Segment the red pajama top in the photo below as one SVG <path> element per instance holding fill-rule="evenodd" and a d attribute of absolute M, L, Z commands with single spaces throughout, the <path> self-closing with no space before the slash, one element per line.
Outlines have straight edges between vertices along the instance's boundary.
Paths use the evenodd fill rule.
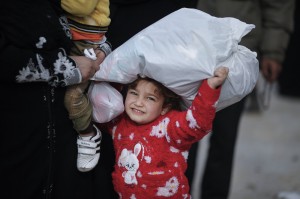
<path fill-rule="evenodd" d="M 215 116 L 216 104 L 220 94 L 220 88 L 216 89 L 211 89 L 205 80 L 200 87 L 198 93 L 189 109 L 181 112 L 173 110 L 164 115 L 159 117 L 151 123 L 144 125 L 137 125 L 129 119 L 125 113 L 110 123 L 110 129 L 113 139 L 116 156 L 116 162 L 112 176 L 114 187 L 122 199 L 135 199 L 170 198 L 175 199 L 186 198 L 190 198 L 188 180 L 184 174 L 187 167 L 187 163 L 188 151 L 193 143 L 201 139 L 211 131 L 212 127 L 212 123 Z"/>

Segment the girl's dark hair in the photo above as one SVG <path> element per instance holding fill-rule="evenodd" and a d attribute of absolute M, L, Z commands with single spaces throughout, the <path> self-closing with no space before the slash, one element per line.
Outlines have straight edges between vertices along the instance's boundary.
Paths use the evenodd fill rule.
<path fill-rule="evenodd" d="M 181 97 L 169 89 L 159 82 L 153 79 L 148 77 L 144 77 L 138 76 L 138 78 L 133 82 L 129 84 L 128 85 L 128 89 L 135 89 L 139 81 L 144 80 L 148 81 L 152 83 L 158 88 L 158 92 L 164 96 L 164 102 L 163 106 L 170 105 L 171 105 L 171 109 L 179 110 L 180 112 L 181 108 Z"/>

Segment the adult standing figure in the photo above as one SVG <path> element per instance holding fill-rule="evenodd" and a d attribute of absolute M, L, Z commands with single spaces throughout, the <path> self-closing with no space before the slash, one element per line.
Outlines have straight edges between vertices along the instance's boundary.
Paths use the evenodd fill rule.
<path fill-rule="evenodd" d="M 286 50 L 290 36 L 293 30 L 293 20 L 295 0 L 239 0 L 222 0 L 218 1 L 204 0 L 199 0 L 197 8 L 214 16 L 219 17 L 234 17 L 243 21 L 249 24 L 253 24 L 257 27 L 243 38 L 240 44 L 245 46 L 252 50 L 257 52 L 260 63 L 260 68 L 263 75 L 266 80 L 271 83 L 276 81 L 281 70 L 281 65 L 285 57 Z M 230 187 L 236 141 L 238 135 L 238 131 L 240 120 L 244 107 L 245 99 L 216 113 L 216 115 L 213 126 L 213 132 L 210 136 L 208 153 L 206 162 L 204 169 L 201 186 L 201 199 L 227 199 L 230 192 Z M 194 167 L 189 162 L 188 175 L 192 183 Z M 189 161 L 193 161 L 196 157 L 189 156 Z M 197 150 L 196 145 L 191 149 Z"/>
<path fill-rule="evenodd" d="M 64 105 L 64 97 L 66 86 L 86 81 L 98 70 L 101 59 L 94 61 L 83 56 L 68 56 L 71 44 L 69 29 L 65 19 L 61 16 L 60 1 L 36 0 L 13 0 L 1 5 L 0 10 L 0 59 L 2 73 L 0 87 L 3 92 L 0 101 L 2 105 L 0 109 L 1 115 L 1 137 L 3 141 L 1 145 L 1 156 L 0 177 L 3 182 L 1 186 L 1 198 L 8 198 L 39 199 L 45 198 L 49 199 L 64 198 L 100 198 L 106 187 L 95 187 L 97 179 L 95 172 L 82 173 L 77 170 L 76 165 L 77 149 L 76 140 L 77 136 Z"/>

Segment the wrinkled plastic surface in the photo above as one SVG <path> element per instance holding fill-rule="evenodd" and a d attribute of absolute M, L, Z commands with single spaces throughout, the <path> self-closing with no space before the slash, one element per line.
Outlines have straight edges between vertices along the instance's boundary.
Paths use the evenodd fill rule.
<path fill-rule="evenodd" d="M 123 99 L 122 94 L 113 87 L 108 83 L 106 82 L 92 82 L 90 86 L 88 91 L 88 95 L 92 105 L 93 109 L 93 113 L 92 117 L 93 121 L 100 123 L 103 123 L 111 121 L 112 119 L 116 117 L 124 111 Z"/>
<path fill-rule="evenodd" d="M 172 13 L 146 28 L 134 36 L 107 56 L 100 66 L 101 68 L 93 78 L 94 80 L 116 82 L 126 84 L 135 80 L 138 74 L 150 77 L 158 81 L 182 97 L 184 108 L 190 106 L 203 79 L 213 76 L 214 70 L 220 66 L 225 66 L 229 68 L 229 75 L 222 88 L 220 97 L 217 107 L 218 111 L 240 100 L 252 91 L 256 83 L 259 72 L 258 62 L 256 58 L 256 53 L 251 51 L 247 48 L 238 44 L 243 36 L 250 32 L 256 26 L 248 24 L 234 18 L 217 18 L 195 9 L 182 8 Z"/>

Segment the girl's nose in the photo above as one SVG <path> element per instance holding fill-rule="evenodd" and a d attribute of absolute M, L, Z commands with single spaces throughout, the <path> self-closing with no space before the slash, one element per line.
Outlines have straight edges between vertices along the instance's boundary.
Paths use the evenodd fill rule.
<path fill-rule="evenodd" d="M 140 97 L 136 99 L 135 104 L 137 106 L 143 106 L 143 99 Z"/>

